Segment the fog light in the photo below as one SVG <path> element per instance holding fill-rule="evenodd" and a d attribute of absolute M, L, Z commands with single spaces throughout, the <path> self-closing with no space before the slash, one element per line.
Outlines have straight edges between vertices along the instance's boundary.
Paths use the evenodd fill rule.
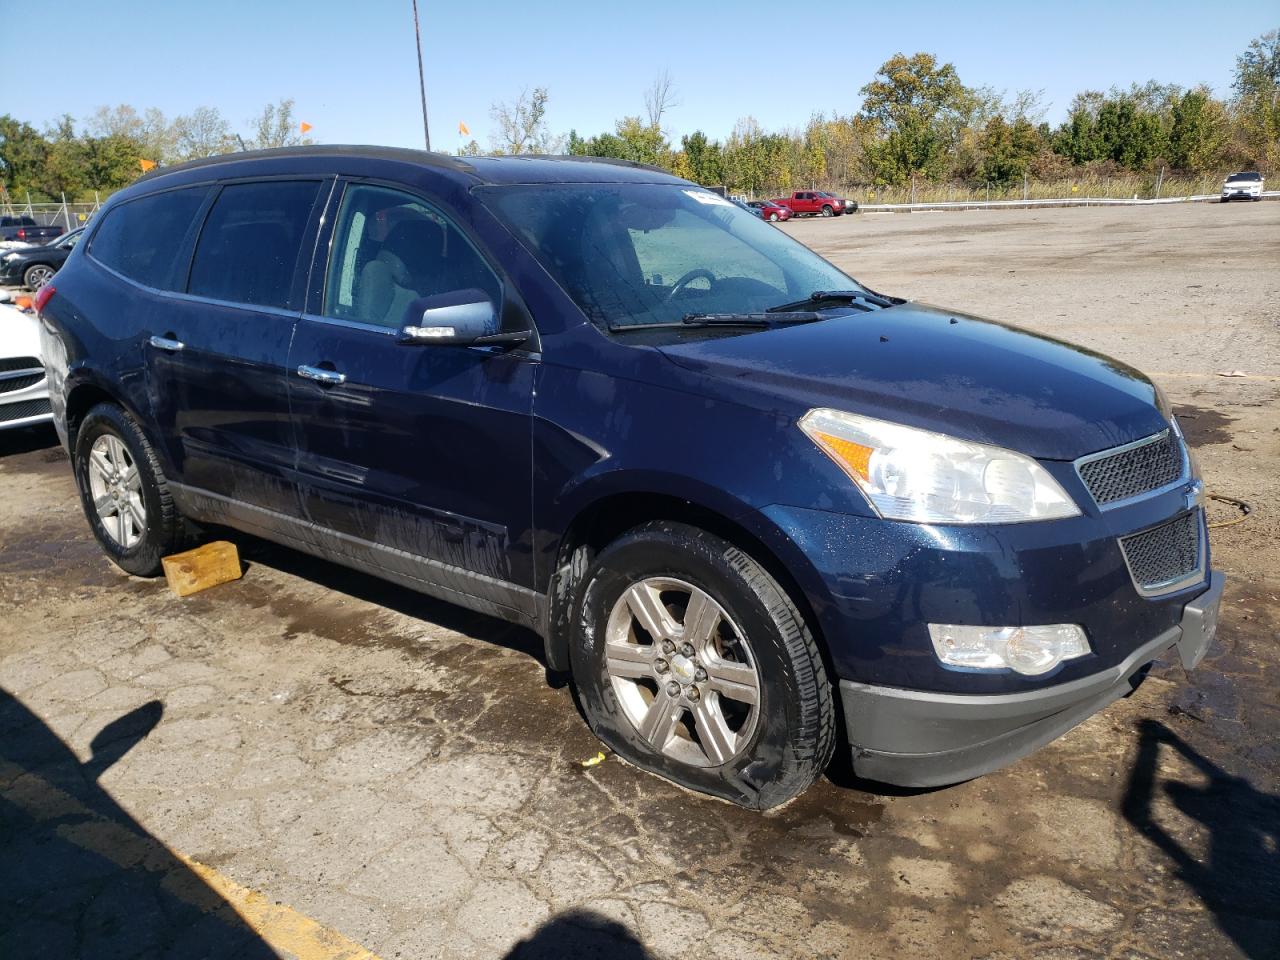
<path fill-rule="evenodd" d="M 1085 655 L 1091 651 L 1081 626 L 1068 624 L 1012 627 L 977 626 L 946 624 L 929 624 L 929 631 L 936 655 L 943 663 L 964 669 L 979 670 L 1011 669 L 1023 675 L 1038 675 L 1048 672 L 1065 660 Z"/>

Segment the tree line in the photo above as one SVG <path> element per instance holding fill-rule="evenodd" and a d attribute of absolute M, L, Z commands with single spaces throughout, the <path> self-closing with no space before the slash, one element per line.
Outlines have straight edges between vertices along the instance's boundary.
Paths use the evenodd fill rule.
<path fill-rule="evenodd" d="M 739 119 L 726 139 L 713 139 L 699 129 L 673 142 L 662 126 L 662 115 L 677 102 L 670 77 L 664 73 L 644 95 L 646 114 L 625 116 L 611 130 L 584 137 L 573 129 L 564 137 L 552 135 L 547 120 L 548 90 L 541 87 L 492 108 L 495 130 L 489 152 L 472 140 L 461 154 L 548 152 L 623 159 L 658 166 L 694 181 L 754 195 L 806 188 L 890 187 L 919 182 L 1004 188 L 1030 180 L 1097 179 L 1167 170 L 1171 174 L 1205 175 L 1238 169 L 1275 170 L 1280 162 L 1280 32 L 1272 31 L 1255 39 L 1237 59 L 1231 95 L 1221 99 L 1205 86 L 1189 88 L 1155 82 L 1107 91 L 1083 91 L 1072 100 L 1066 120 L 1054 128 L 1045 121 L 1041 94 L 1027 90 L 1010 97 L 991 89 L 965 86 L 953 64 L 940 62 L 930 53 L 898 54 L 886 61 L 861 91 L 861 108 L 847 115 L 813 114 L 803 127 L 767 132 L 752 116 Z"/>
<path fill-rule="evenodd" d="M 1189 88 L 1156 82 L 1077 94 L 1062 124 L 1050 126 L 1040 93 L 1025 90 L 1013 96 L 963 83 L 955 66 L 925 52 L 890 57 L 860 91 L 861 105 L 849 114 L 813 114 L 803 126 L 769 132 L 750 116 L 738 120 L 726 138 L 715 139 L 698 129 L 675 140 L 664 126 L 664 117 L 680 102 L 672 77 L 664 71 L 644 93 L 643 110 L 618 120 L 613 129 L 590 135 L 554 133 L 548 121 L 549 91 L 540 86 L 492 106 L 493 133 L 488 150 L 472 139 L 459 154 L 558 153 L 624 159 L 654 165 L 700 183 L 758 196 L 804 188 L 871 190 L 920 183 L 1005 188 L 1025 181 L 1096 180 L 1117 176 L 1176 174 L 1207 176 L 1241 168 L 1274 172 L 1280 165 L 1280 30 L 1254 39 L 1236 61 L 1231 92 L 1221 99 L 1205 86 Z M 125 186 L 141 174 L 140 159 L 166 164 L 233 151 L 303 143 L 290 99 L 266 105 L 240 135 L 214 106 L 169 119 L 154 107 L 140 113 L 131 106 L 102 107 L 80 125 L 67 115 L 42 131 L 9 115 L 0 116 L 0 178 L 13 200 L 89 198 Z"/>
<path fill-rule="evenodd" d="M 12 202 L 35 201 L 92 199 L 95 192 L 101 197 L 134 181 L 142 174 L 143 163 L 165 165 L 241 150 L 288 146 L 306 142 L 294 117 L 294 100 L 284 99 L 265 105 L 240 134 L 216 107 L 199 106 L 190 113 L 168 118 L 155 107 L 139 113 L 132 105 L 102 106 L 79 126 L 71 116 L 65 114 L 44 131 L 9 115 L 0 115 L 0 178 Z"/>

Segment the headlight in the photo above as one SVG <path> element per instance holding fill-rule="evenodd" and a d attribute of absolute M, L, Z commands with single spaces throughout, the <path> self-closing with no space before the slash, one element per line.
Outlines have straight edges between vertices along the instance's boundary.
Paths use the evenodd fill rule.
<path fill-rule="evenodd" d="M 1082 628 L 1072 624 L 1012 627 L 995 627 L 943 624 L 929 624 L 929 630 L 935 653 L 943 663 L 963 669 L 980 670 L 1011 669 L 1024 675 L 1037 675 L 1049 672 L 1065 660 L 1085 655 L 1091 651 Z"/>
<path fill-rule="evenodd" d="M 1053 478 L 1032 458 L 1004 449 L 832 409 L 814 409 L 800 421 L 800 428 L 856 483 L 882 517 L 924 523 L 1008 523 L 1078 516 L 1080 510 Z"/>

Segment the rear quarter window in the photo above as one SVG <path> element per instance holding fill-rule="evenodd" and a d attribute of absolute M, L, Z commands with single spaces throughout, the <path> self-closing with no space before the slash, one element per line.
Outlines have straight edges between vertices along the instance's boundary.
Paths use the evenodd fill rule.
<path fill-rule="evenodd" d="M 107 212 L 92 239 L 88 252 L 95 260 L 138 283 L 165 290 L 178 290 L 184 281 L 186 262 L 181 257 L 185 239 L 208 193 L 208 187 L 194 187 L 157 193 L 126 202 Z"/>

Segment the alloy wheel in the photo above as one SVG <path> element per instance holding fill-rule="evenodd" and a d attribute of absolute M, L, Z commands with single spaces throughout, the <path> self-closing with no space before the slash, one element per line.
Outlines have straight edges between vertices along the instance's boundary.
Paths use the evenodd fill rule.
<path fill-rule="evenodd" d="M 94 508 L 108 537 L 126 551 L 135 546 L 146 532 L 146 513 L 142 498 L 142 481 L 138 467 L 120 438 L 111 434 L 103 434 L 94 441 L 89 453 L 87 473 Z"/>
<path fill-rule="evenodd" d="M 697 766 L 719 766 L 734 758 L 747 746 L 757 726 L 761 693 L 760 676 L 744 636 L 721 606 L 702 589 L 670 577 L 651 577 L 632 584 L 615 603 L 606 627 L 605 668 L 622 710 L 642 738 L 654 749 L 678 761 Z"/>
<path fill-rule="evenodd" d="M 55 271 L 48 266 L 42 264 L 34 266 L 27 270 L 24 278 L 29 288 L 34 291 L 38 290 L 47 284 L 52 278 Z"/>

